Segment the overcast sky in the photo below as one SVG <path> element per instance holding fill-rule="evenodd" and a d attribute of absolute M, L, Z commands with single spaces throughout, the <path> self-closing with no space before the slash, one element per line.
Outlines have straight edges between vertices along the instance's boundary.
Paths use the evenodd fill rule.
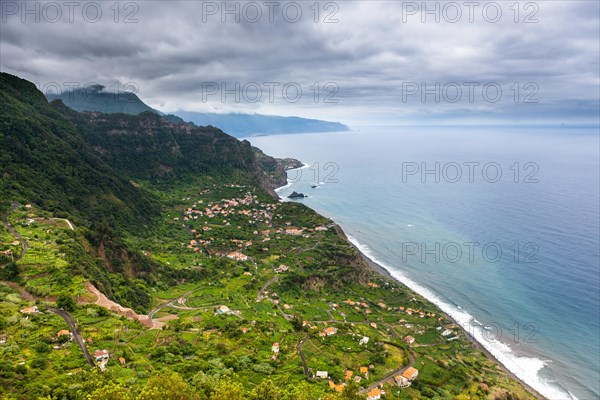
<path fill-rule="evenodd" d="M 545 1 L 449 2 L 428 2 L 424 11 L 423 2 L 369 1 L 302 1 L 212 2 L 192 1 L 163 3 L 158 1 L 109 2 L 2 2 L 0 26 L 0 70 L 15 74 L 49 88 L 54 82 L 65 90 L 75 81 L 82 87 L 95 82 L 121 91 L 128 82 L 146 103 L 166 113 L 179 110 L 223 112 L 234 111 L 312 117 L 352 124 L 429 122 L 496 123 L 597 122 L 599 102 L 600 14 L 598 1 Z"/>

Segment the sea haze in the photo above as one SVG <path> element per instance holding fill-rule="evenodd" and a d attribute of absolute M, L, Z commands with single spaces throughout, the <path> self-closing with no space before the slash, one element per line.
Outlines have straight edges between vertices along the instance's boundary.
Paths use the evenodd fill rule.
<path fill-rule="evenodd" d="M 519 377 L 550 399 L 599 399 L 600 341 L 599 304 L 599 129 L 570 128 L 408 127 L 366 128 L 360 131 L 252 138 L 251 143 L 272 155 L 298 158 L 310 167 L 289 172 L 290 184 L 278 191 L 283 198 L 294 190 L 309 195 L 302 202 L 340 223 L 353 242 L 409 286 L 433 301 L 473 333 L 482 344 Z M 439 175 L 432 171 L 422 176 L 422 169 L 434 171 L 439 162 Z M 457 178 L 458 165 L 463 175 Z"/>

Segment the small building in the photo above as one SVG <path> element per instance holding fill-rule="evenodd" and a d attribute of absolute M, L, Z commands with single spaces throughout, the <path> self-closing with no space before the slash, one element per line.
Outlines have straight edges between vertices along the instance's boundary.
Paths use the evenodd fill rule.
<path fill-rule="evenodd" d="M 364 375 L 366 379 L 368 379 L 369 373 L 368 368 L 364 366 L 361 366 L 359 369 L 360 374 L 362 374 Z"/>
<path fill-rule="evenodd" d="M 325 336 L 329 336 L 333 335 L 337 333 L 337 328 L 333 327 L 328 327 L 322 331 L 324 337 Z"/>
<path fill-rule="evenodd" d="M 244 261 L 248 260 L 248 256 L 239 252 L 231 252 L 227 254 L 227 258 L 229 258 L 236 261 Z"/>
<path fill-rule="evenodd" d="M 386 393 L 382 390 L 378 388 L 375 388 L 373 389 L 367 393 L 367 400 L 378 400 L 382 398 L 380 397 Z"/>
<path fill-rule="evenodd" d="M 336 384 L 331 380 L 329 380 L 329 387 L 337 392 L 342 392 L 344 388 L 344 385 L 342 384 Z"/>
<path fill-rule="evenodd" d="M 20 310 L 21 313 L 26 314 L 34 314 L 39 312 L 38 308 L 37 306 L 33 306 L 31 307 L 26 307 Z"/>
<path fill-rule="evenodd" d="M 398 386 L 402 388 L 407 387 L 411 385 L 411 382 L 405 377 L 401 375 L 398 375 L 394 377 L 394 379 L 397 385 Z"/>
<path fill-rule="evenodd" d="M 278 273 L 285 272 L 289 270 L 289 267 L 283 264 L 281 264 L 277 269 L 276 267 L 275 272 Z"/>
<path fill-rule="evenodd" d="M 280 348 L 280 347 L 279 343 L 275 343 L 272 345 L 272 349 L 273 353 L 277 354 L 279 352 Z"/>
<path fill-rule="evenodd" d="M 218 315 L 227 314 L 232 314 L 232 312 L 230 308 L 224 305 L 220 305 L 216 312 Z"/>
<path fill-rule="evenodd" d="M 411 381 L 417 378 L 418 376 L 419 371 L 415 368 L 414 367 L 410 367 L 402 373 L 402 376 L 407 379 Z"/>
<path fill-rule="evenodd" d="M 345 373 L 345 380 L 347 381 L 351 379 L 353 375 L 353 371 L 349 370 L 346 370 Z"/>
<path fill-rule="evenodd" d="M 57 338 L 59 338 L 63 336 L 68 336 L 70 340 L 72 337 L 72 333 L 70 331 L 66 330 L 59 330 L 57 334 Z"/>
<path fill-rule="evenodd" d="M 446 336 L 448 336 L 452 334 L 453 332 L 449 329 L 444 330 L 441 334 L 441 335 L 445 337 Z"/>
<path fill-rule="evenodd" d="M 94 353 L 94 357 L 97 362 L 103 362 L 108 361 L 109 357 L 109 353 L 108 350 L 104 349 L 105 350 L 95 350 Z"/>
<path fill-rule="evenodd" d="M 126 359 L 122 357 L 119 357 L 119 361 L 121 365 L 124 365 L 126 363 Z"/>
<path fill-rule="evenodd" d="M 368 344 L 369 340 L 369 337 L 365 336 L 363 336 L 361 340 L 360 338 L 359 345 L 364 345 Z"/>
<path fill-rule="evenodd" d="M 409 335 L 408 335 L 403 339 L 405 343 L 409 344 L 409 345 L 414 343 L 415 342 L 415 338 Z"/>
<path fill-rule="evenodd" d="M 317 378 L 326 379 L 328 378 L 328 371 L 318 371 L 317 370 L 316 375 Z"/>

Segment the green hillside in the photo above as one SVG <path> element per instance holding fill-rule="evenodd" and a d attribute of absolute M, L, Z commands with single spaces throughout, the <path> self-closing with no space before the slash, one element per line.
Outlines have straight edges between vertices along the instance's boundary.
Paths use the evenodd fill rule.
<path fill-rule="evenodd" d="M 315 400 L 364 399 L 382 389 L 387 400 L 414 399 L 534 399 L 533 395 L 475 347 L 467 334 L 433 304 L 387 276 L 372 270 L 336 224 L 299 203 L 283 202 L 273 195 L 273 186 L 286 177 L 282 169 L 296 160 L 278 161 L 214 128 L 200 128 L 146 113 L 134 116 L 71 111 L 58 100 L 50 105 L 31 83 L 10 75 L 0 75 L 0 174 L 2 178 L 0 222 L 0 399 L 152 400 Z"/>

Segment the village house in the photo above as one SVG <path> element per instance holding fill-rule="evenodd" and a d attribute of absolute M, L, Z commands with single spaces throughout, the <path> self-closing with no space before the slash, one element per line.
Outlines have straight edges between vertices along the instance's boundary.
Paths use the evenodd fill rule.
<path fill-rule="evenodd" d="M 278 273 L 284 272 L 289 270 L 289 267 L 283 264 L 282 263 L 279 267 L 274 270 L 277 274 Z"/>
<path fill-rule="evenodd" d="M 361 366 L 359 369 L 360 374 L 363 374 L 366 380 L 369 376 L 368 368 L 364 366 Z"/>
<path fill-rule="evenodd" d="M 333 335 L 337 333 L 337 328 L 333 327 L 328 327 L 321 332 L 320 331 L 319 336 L 323 337 L 325 336 L 329 336 Z"/>
<path fill-rule="evenodd" d="M 0 253 L 2 256 L 9 257 L 12 255 L 12 250 L 9 249 L 5 251 L 1 251 Z"/>
<path fill-rule="evenodd" d="M 59 337 L 63 336 L 68 335 L 70 340 L 72 337 L 72 333 L 70 331 L 66 330 L 59 330 L 57 334 L 57 338 L 61 338 Z"/>
<path fill-rule="evenodd" d="M 344 388 L 344 386 L 345 385 L 341 384 L 336 385 L 331 379 L 329 382 L 330 389 L 331 388 L 337 392 L 342 392 Z"/>
<path fill-rule="evenodd" d="M 326 371 L 318 371 L 317 370 L 316 375 L 317 378 L 326 379 L 328 378 L 328 372 Z"/>
<path fill-rule="evenodd" d="M 407 370 L 402 373 L 402 376 L 411 381 L 417 378 L 419 373 L 417 369 L 413 367 L 409 367 Z"/>
<path fill-rule="evenodd" d="M 26 307 L 20 310 L 21 313 L 26 314 L 34 314 L 39 312 L 38 308 L 37 306 L 33 306 L 31 307 Z"/>
<path fill-rule="evenodd" d="M 122 357 L 119 357 L 119 361 L 121 365 L 124 365 L 126 363 L 126 359 Z"/>
<path fill-rule="evenodd" d="M 451 335 L 453 332 L 449 329 L 444 330 L 441 334 L 441 335 L 445 337 Z"/>
<path fill-rule="evenodd" d="M 351 379 L 353 375 L 353 371 L 349 370 L 346 370 L 345 373 L 345 380 L 347 381 Z"/>
<path fill-rule="evenodd" d="M 405 377 L 401 375 L 398 375 L 394 377 L 394 379 L 398 387 L 404 388 L 407 387 L 411 385 L 411 382 Z"/>
<path fill-rule="evenodd" d="M 216 311 L 216 314 L 220 315 L 225 314 L 233 314 L 232 310 L 228 307 L 224 305 L 222 305 L 218 307 Z"/>
<path fill-rule="evenodd" d="M 274 343 L 272 346 L 272 352 L 276 354 L 279 353 L 280 346 L 279 343 Z"/>
<path fill-rule="evenodd" d="M 301 235 L 303 231 L 301 229 L 295 228 L 288 228 L 284 230 L 287 235 Z"/>
<path fill-rule="evenodd" d="M 108 350 L 104 349 L 105 350 L 95 350 L 94 353 L 94 357 L 97 362 L 104 362 L 108 361 L 109 357 L 109 353 Z"/>
<path fill-rule="evenodd" d="M 239 252 L 231 252 L 226 256 L 229 258 L 238 261 L 244 261 L 248 260 L 248 256 L 243 254 Z"/>
<path fill-rule="evenodd" d="M 367 393 L 367 400 L 378 400 L 382 398 L 380 397 L 386 393 L 382 390 L 378 388 L 375 388 L 373 389 Z"/>
<path fill-rule="evenodd" d="M 405 336 L 407 337 L 404 337 L 403 341 L 408 344 L 409 344 L 409 345 L 414 343 L 415 342 L 415 338 L 409 335 Z"/>
<path fill-rule="evenodd" d="M 369 337 L 365 336 L 363 336 L 361 340 L 360 338 L 359 345 L 364 345 L 368 344 L 369 340 Z"/>

